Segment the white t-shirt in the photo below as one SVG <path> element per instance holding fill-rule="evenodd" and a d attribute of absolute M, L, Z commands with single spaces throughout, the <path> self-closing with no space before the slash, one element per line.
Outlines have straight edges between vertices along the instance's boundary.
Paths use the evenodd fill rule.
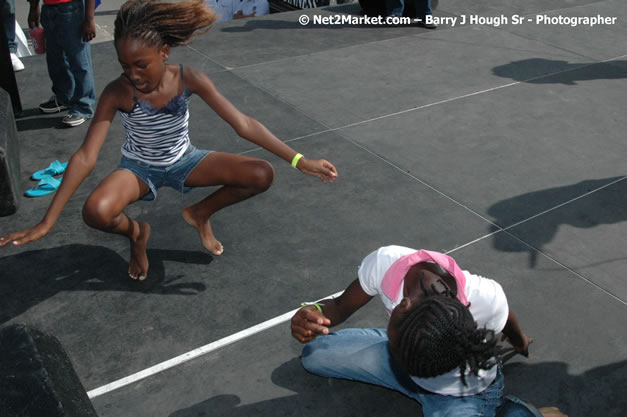
<path fill-rule="evenodd" d="M 470 304 L 469 309 L 479 328 L 484 327 L 497 333 L 502 331 L 508 319 L 509 311 L 506 297 L 500 284 L 490 279 L 475 275 L 463 270 L 466 280 L 464 292 Z M 401 291 L 397 300 L 390 300 L 381 289 L 381 283 L 386 272 L 394 262 L 403 256 L 416 252 L 417 250 L 400 246 L 387 246 L 374 251 L 363 259 L 358 271 L 359 281 L 363 290 L 370 296 L 379 295 L 389 314 L 399 304 L 403 297 L 403 291 Z M 473 395 L 481 392 L 491 384 L 496 377 L 497 371 L 496 366 L 488 370 L 479 370 L 478 376 L 470 375 L 468 369 L 465 378 L 467 386 L 463 386 L 458 368 L 437 377 L 427 378 L 411 377 L 417 384 L 428 391 L 444 395 L 462 396 Z"/>

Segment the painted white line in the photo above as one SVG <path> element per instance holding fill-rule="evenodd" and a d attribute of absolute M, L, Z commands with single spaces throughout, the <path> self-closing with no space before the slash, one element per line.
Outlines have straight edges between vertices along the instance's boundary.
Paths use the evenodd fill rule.
<path fill-rule="evenodd" d="M 545 210 L 530 217 L 508 226 L 502 230 L 506 231 L 550 212 L 572 203 L 587 196 L 592 194 L 626 179 L 627 179 L 627 175 L 620 178 L 609 183 L 603 185 L 595 189 L 589 191 L 583 194 L 571 199 L 551 208 Z"/>
<path fill-rule="evenodd" d="M 87 392 L 89 399 L 94 398 L 149 377 L 248 337 L 289 320 L 298 309 L 298 308 L 234 334 L 168 360 L 136 373 Z M 523 83 L 582 68 L 623 58 L 625 55 L 598 62 L 586 64 L 577 67 L 559 71 L 525 80 L 494 87 L 400 111 L 345 125 L 340 127 L 332 128 L 287 140 L 286 143 L 329 132 L 335 131 L 386 118 L 481 94 L 517 85 Z M 625 177 L 561 204 L 508 227 L 504 229 L 443 193 L 409 173 L 408 175 L 445 197 L 465 208 L 489 223 L 496 226 L 499 230 L 488 234 L 449 251 L 446 253 L 451 253 L 490 236 L 500 231 L 506 232 L 511 228 L 570 203 L 608 186 L 625 179 Z M 611 293 L 595 284 L 579 274 L 525 242 L 520 241 L 571 272 L 620 301 L 626 303 Z M 395 165 L 358 144 L 354 143 L 356 145 L 400 170 Z M 325 298 L 335 298 L 344 291 L 341 291 Z M 262 148 L 255 148 L 240 153 L 245 154 Z"/>
<path fill-rule="evenodd" d="M 148 368 L 136 373 L 87 392 L 88 397 L 92 399 L 125 386 L 139 381 L 191 360 L 199 357 L 263 331 L 289 320 L 300 307 L 293 310 L 224 338 L 193 350 Z M 336 298 L 344 292 L 341 291 L 324 298 Z"/>
<path fill-rule="evenodd" d="M 545 78 L 604 63 L 609 63 L 627 57 L 627 55 L 623 55 L 596 62 L 587 63 L 583 63 L 575 67 L 565 69 L 519 81 L 509 83 L 469 93 L 414 107 L 378 116 L 337 127 L 330 127 L 318 121 L 321 124 L 327 128 L 319 131 L 285 140 L 283 141 L 286 143 L 297 141 L 326 133 L 333 132 L 395 116 L 424 109 L 443 104 L 507 88 L 539 80 Z M 240 153 L 245 154 L 258 151 L 263 148 L 257 147 Z M 287 103 L 298 111 L 303 112 L 299 108 Z M 271 95 L 271 92 L 267 91 L 261 87 L 257 87 Z M 311 116 L 305 113 L 309 118 Z"/>
<path fill-rule="evenodd" d="M 231 344 L 290 320 L 299 307 L 281 315 L 231 335 L 168 360 L 136 373 L 87 392 L 88 397 L 92 399 L 125 386 L 139 381 Z M 497 233 L 506 233 L 514 239 L 522 243 L 546 258 L 572 273 L 584 281 L 622 303 L 627 305 L 627 302 L 614 294 L 583 276 L 562 263 L 526 242 L 508 232 L 508 230 L 564 206 L 626 179 L 627 177 L 622 177 L 618 179 L 535 215 L 507 227 L 502 228 L 475 212 L 466 208 L 499 229 L 445 252 L 446 254 L 450 254 Z M 344 292 L 341 291 L 323 298 L 336 298 Z M 445 197 L 461 205 L 451 198 L 441 193 Z"/>

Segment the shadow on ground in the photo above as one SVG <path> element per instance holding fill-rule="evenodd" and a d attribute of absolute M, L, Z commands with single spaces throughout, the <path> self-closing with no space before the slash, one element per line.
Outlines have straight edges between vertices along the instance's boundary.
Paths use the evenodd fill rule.
<path fill-rule="evenodd" d="M 314 376 L 303 370 L 298 357 L 279 366 L 272 374 L 272 383 L 293 392 L 295 394 L 240 406 L 241 400 L 237 395 L 219 395 L 190 407 L 173 412 L 169 417 L 199 417 L 218 416 L 241 417 L 254 415 L 311 416 L 325 415 L 328 410 L 334 410 L 334 415 L 351 416 L 420 416 L 420 406 L 412 400 L 387 389 L 361 383 Z M 557 406 L 571 417 L 587 417 L 599 415 L 597 410 L 604 410 L 604 417 L 622 417 L 627 407 L 627 397 L 623 392 L 627 377 L 627 360 L 591 369 L 580 375 L 569 375 L 567 364 L 560 362 L 548 362 L 529 365 L 519 362 L 504 365 L 506 392 L 529 401 L 538 407 Z M 559 403 L 545 403 L 552 398 L 559 398 Z M 373 402 L 375 396 L 379 401 Z"/>
<path fill-rule="evenodd" d="M 590 63 L 571 63 L 561 60 L 552 60 L 541 58 L 532 58 L 509 63 L 492 68 L 493 74 L 504 78 L 508 78 L 517 81 L 535 84 L 555 84 L 576 85 L 578 81 L 587 81 L 603 79 L 623 79 L 627 78 L 627 71 L 623 68 L 605 63 L 592 62 Z M 625 65 L 627 61 L 611 61 L 612 64 Z M 560 74 L 550 75 L 557 72 Z"/>
<path fill-rule="evenodd" d="M 271 378 L 272 384 L 291 392 L 279 398 L 242 405 L 240 397 L 228 394 L 215 396 L 193 406 L 173 412 L 169 417 L 204 417 L 213 416 L 236 417 L 259 416 L 320 416 L 329 415 L 329 410 L 333 410 L 333 416 L 364 416 L 393 417 L 421 415 L 419 404 L 397 392 L 365 383 L 320 377 L 306 372 L 301 365 L 300 358 L 294 358 L 281 365 L 272 372 Z M 372 398 L 377 398 L 378 402 L 373 402 Z"/>
<path fill-rule="evenodd" d="M 18 132 L 32 130 L 49 129 L 53 128 L 58 129 L 67 128 L 61 122 L 65 114 L 60 115 L 56 114 L 51 116 L 42 114 L 38 109 L 30 108 L 32 109 L 25 109 L 19 118 L 16 119 L 16 127 Z"/>
<path fill-rule="evenodd" d="M 3 298 L 3 307 L 0 311 L 0 324 L 6 322 L 61 291 L 120 291 L 150 293 L 168 295 L 192 295 L 205 291 L 206 287 L 203 283 L 175 283 L 183 276 L 170 276 L 165 272 L 164 261 L 172 261 L 204 265 L 211 263 L 213 258 L 205 252 L 197 252 L 151 249 L 147 250 L 150 263 L 150 271 L 148 279 L 144 282 L 133 281 L 127 277 L 128 262 L 113 250 L 99 246 L 72 244 L 49 249 L 36 250 L 5 257 L 0 259 L 0 268 L 2 275 L 0 282 L 0 292 Z"/>
<path fill-rule="evenodd" d="M 578 228 L 591 228 L 605 224 L 612 224 L 627 221 L 627 210 L 625 210 L 627 199 L 627 181 L 622 176 L 602 179 L 582 181 L 568 186 L 558 187 L 527 193 L 501 201 L 489 207 L 487 212 L 498 226 L 505 228 L 512 224 L 512 219 L 518 217 L 522 219 L 537 214 L 543 210 L 539 205 L 543 202 L 565 202 L 594 190 L 599 190 L 588 196 L 585 196 L 558 209 L 559 215 L 552 215 L 548 213 L 538 220 L 538 224 L 528 235 L 525 240 L 532 243 L 538 251 L 544 251 L 544 246 L 552 241 L 561 226 L 566 225 Z M 518 244 L 512 244 L 512 240 L 507 233 L 495 233 L 492 247 L 500 251 L 511 252 L 529 251 L 529 265 L 535 268 L 537 260 L 537 251 L 530 247 Z M 618 180 L 619 182 L 601 190 L 597 189 Z M 489 232 L 496 232 L 498 228 L 492 225 Z M 529 210 L 538 210 L 533 214 Z"/>
<path fill-rule="evenodd" d="M 507 392 L 529 401 L 538 407 L 557 406 L 570 417 L 590 417 L 594 416 L 613 417 L 623 417 L 627 408 L 627 397 L 624 393 L 624 388 L 627 381 L 627 360 L 590 369 L 580 375 L 573 375 L 569 373 L 568 364 L 561 362 L 544 362 L 530 365 L 520 362 L 510 364 L 504 366 L 506 388 Z M 557 404 L 546 403 L 555 398 L 559 399 Z"/>

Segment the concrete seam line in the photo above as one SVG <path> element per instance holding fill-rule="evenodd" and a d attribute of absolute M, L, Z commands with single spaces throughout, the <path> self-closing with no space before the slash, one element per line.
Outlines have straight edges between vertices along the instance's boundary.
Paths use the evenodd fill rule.
<path fill-rule="evenodd" d="M 199 357 L 273 327 L 290 319 L 299 308 L 293 310 L 243 330 L 221 339 L 175 357 L 145 369 L 141 371 L 94 389 L 87 392 L 88 397 L 92 399 L 125 386 L 139 381 Z M 343 290 L 324 298 L 333 298 L 337 297 L 343 293 Z"/>

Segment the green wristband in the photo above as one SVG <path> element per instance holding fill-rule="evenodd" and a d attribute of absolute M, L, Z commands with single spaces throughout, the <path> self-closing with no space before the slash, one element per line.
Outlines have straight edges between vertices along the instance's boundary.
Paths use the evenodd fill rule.
<path fill-rule="evenodd" d="M 308 302 L 303 302 L 302 301 L 301 306 L 307 306 L 311 305 L 315 306 L 317 310 L 322 313 L 322 308 L 323 304 L 314 303 Z"/>
<path fill-rule="evenodd" d="M 291 165 L 293 168 L 297 168 L 298 161 L 302 158 L 303 158 L 303 155 L 301 153 L 297 153 L 293 158 L 291 164 Z"/>

